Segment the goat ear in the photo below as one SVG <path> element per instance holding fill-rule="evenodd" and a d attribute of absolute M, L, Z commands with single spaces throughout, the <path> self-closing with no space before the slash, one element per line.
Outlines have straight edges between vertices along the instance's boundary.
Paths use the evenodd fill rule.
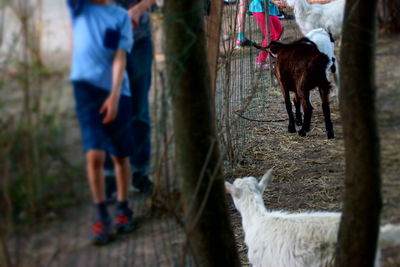
<path fill-rule="evenodd" d="M 277 41 L 273 41 L 267 46 L 267 50 L 266 51 L 270 52 L 272 56 L 276 58 L 277 57 L 279 52 L 284 45 L 281 43 Z"/>
<path fill-rule="evenodd" d="M 230 194 L 234 197 L 239 198 L 241 196 L 242 192 L 243 191 L 239 188 L 237 188 L 232 184 L 228 182 L 225 182 L 225 186 L 226 192 Z"/>
<path fill-rule="evenodd" d="M 272 168 L 268 170 L 264 175 L 258 185 L 259 185 L 260 188 L 262 192 L 265 190 L 273 175 L 272 174 L 273 168 Z"/>
<path fill-rule="evenodd" d="M 234 188 L 233 184 L 229 183 L 230 182 L 225 181 L 225 187 L 226 193 L 228 193 L 232 195 L 233 195 L 234 192 Z"/>

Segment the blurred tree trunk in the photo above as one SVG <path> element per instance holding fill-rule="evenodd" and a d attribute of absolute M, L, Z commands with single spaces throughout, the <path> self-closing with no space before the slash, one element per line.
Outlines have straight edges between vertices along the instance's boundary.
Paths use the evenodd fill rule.
<path fill-rule="evenodd" d="M 381 209 L 380 172 L 380 159 L 379 140 L 376 119 L 375 97 L 376 93 L 375 78 L 375 50 L 376 42 L 375 37 L 377 0 L 347 0 L 345 10 L 345 17 L 343 29 L 341 52 L 341 73 L 346 75 L 341 75 L 340 107 L 343 124 L 346 164 L 345 188 L 343 213 L 338 236 L 338 244 L 336 252 L 336 267 L 351 266 L 373 266 L 375 257 L 379 227 L 379 218 Z"/>
<path fill-rule="evenodd" d="M 174 134 L 177 158 L 177 166 L 182 186 L 182 201 L 185 213 L 185 225 L 188 238 L 198 266 L 240 266 L 239 260 L 228 212 L 223 178 L 221 168 L 221 158 L 219 154 L 219 148 L 212 103 L 210 74 L 207 59 L 204 26 L 204 7 L 203 0 L 165 0 L 165 9 L 166 50 L 167 60 L 168 84 L 172 95 Z"/>
<path fill-rule="evenodd" d="M 205 25 L 207 37 L 207 52 L 211 83 L 212 103 L 214 103 L 215 97 L 215 93 L 217 74 L 217 70 L 219 51 L 220 48 L 219 45 L 221 29 L 221 22 L 223 14 L 222 15 L 223 5 L 223 1 L 210 1 L 210 14 L 206 18 L 206 25 Z"/>
<path fill-rule="evenodd" d="M 380 33 L 387 34 L 396 33 L 400 33 L 400 0 L 379 0 L 378 7 L 378 17 Z"/>

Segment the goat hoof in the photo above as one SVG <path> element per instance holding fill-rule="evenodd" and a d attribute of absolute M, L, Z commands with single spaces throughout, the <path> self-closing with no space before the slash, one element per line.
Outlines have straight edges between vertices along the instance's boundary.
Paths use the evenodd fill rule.
<path fill-rule="evenodd" d="M 333 132 L 328 132 L 327 135 L 328 139 L 334 139 L 335 137 Z"/>
<path fill-rule="evenodd" d="M 306 131 L 304 129 L 300 129 L 302 130 L 299 130 L 298 135 L 304 137 L 306 136 Z"/>
<path fill-rule="evenodd" d="M 296 131 L 296 129 L 294 125 L 289 125 L 288 128 L 288 132 L 291 133 L 295 133 Z"/>

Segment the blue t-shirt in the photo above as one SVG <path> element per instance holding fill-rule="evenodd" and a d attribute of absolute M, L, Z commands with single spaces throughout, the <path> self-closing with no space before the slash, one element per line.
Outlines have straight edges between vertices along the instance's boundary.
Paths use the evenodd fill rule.
<path fill-rule="evenodd" d="M 249 11 L 252 12 L 264 12 L 264 0 L 252 0 L 252 1 L 249 6 Z M 278 16 L 280 12 L 279 13 L 279 9 L 277 5 L 271 3 L 271 0 L 268 0 L 268 5 L 269 15 L 274 16 Z"/>
<path fill-rule="evenodd" d="M 133 43 L 131 20 L 127 12 L 123 9 L 115 5 L 104 5 L 94 4 L 87 0 L 67 0 L 68 7 L 70 7 L 73 31 L 73 52 L 70 77 L 71 81 L 85 81 L 97 87 L 110 91 L 112 88 L 112 65 L 117 49 L 122 49 L 130 53 Z M 129 83 L 127 74 L 125 71 L 120 94 L 130 96 Z"/>

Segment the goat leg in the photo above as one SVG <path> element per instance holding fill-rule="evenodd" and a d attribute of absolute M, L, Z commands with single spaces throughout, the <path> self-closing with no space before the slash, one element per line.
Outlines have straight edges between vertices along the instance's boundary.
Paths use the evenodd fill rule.
<path fill-rule="evenodd" d="M 309 92 L 308 92 L 303 96 L 302 100 L 304 113 L 304 122 L 302 127 L 299 131 L 298 134 L 303 137 L 307 135 L 305 134 L 310 131 L 310 125 L 311 121 L 312 113 L 313 108 L 309 100 Z"/>
<path fill-rule="evenodd" d="M 327 132 L 327 137 L 328 139 L 332 139 L 336 136 L 334 136 L 333 125 L 331 120 L 329 103 L 328 101 L 324 103 L 322 103 L 322 108 L 324 116 L 326 130 Z"/>
<path fill-rule="evenodd" d="M 293 100 L 294 101 L 295 109 L 295 122 L 297 126 L 301 126 L 303 123 L 302 119 L 301 108 L 300 110 L 301 103 L 297 95 Z"/>
<path fill-rule="evenodd" d="M 284 95 L 286 108 L 288 115 L 289 119 L 288 130 L 289 133 L 295 133 L 296 131 L 295 125 L 295 121 L 292 109 L 292 104 L 290 100 L 289 92 L 284 90 Z"/>
<path fill-rule="evenodd" d="M 327 138 L 329 139 L 333 139 L 334 137 L 333 125 L 331 119 L 329 101 L 329 92 L 330 86 L 328 85 L 327 87 L 321 88 L 319 89 L 322 103 L 322 108 L 324 116 L 326 132 L 327 132 Z"/>

